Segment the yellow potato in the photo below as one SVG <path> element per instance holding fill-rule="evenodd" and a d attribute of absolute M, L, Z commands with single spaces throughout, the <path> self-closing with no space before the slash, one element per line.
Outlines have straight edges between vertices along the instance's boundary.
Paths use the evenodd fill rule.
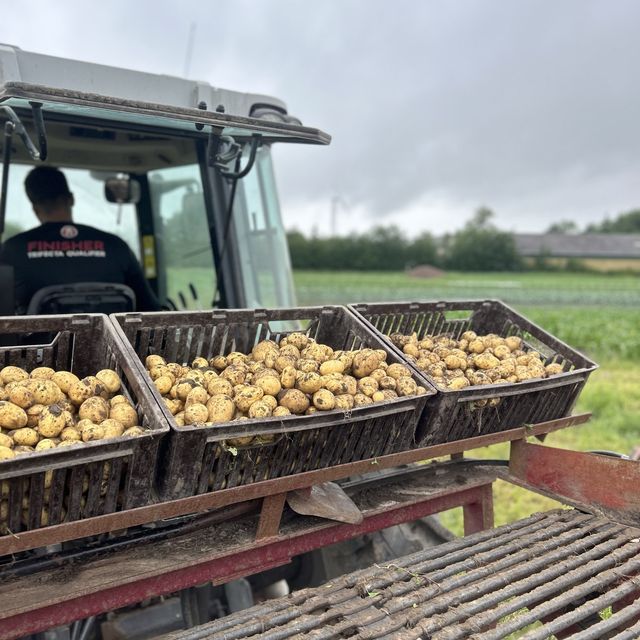
<path fill-rule="evenodd" d="M 12 382 L 16 382 L 28 379 L 29 377 L 28 373 L 24 369 L 14 366 L 9 365 L 5 367 L 0 370 L 0 379 L 4 385 Z"/>
<path fill-rule="evenodd" d="M 87 442 L 99 440 L 104 439 L 105 435 L 105 430 L 101 425 L 93 424 L 84 428 L 83 428 L 81 433 L 82 441 L 86 443 Z M 67 440 L 62 442 L 72 442 Z"/>
<path fill-rule="evenodd" d="M 43 379 L 51 379 L 55 372 L 55 370 L 49 367 L 43 367 L 38 367 L 33 369 L 30 374 L 30 378 Z"/>
<path fill-rule="evenodd" d="M 78 415 L 80 419 L 88 419 L 96 424 L 100 424 L 110 416 L 110 407 L 108 402 L 102 398 L 97 396 L 86 399 L 79 408 Z"/>
<path fill-rule="evenodd" d="M 286 416 L 291 415 L 291 413 L 289 409 L 283 406 L 278 406 L 273 410 L 272 414 L 273 416 L 282 417 Z"/>
<path fill-rule="evenodd" d="M 184 415 L 184 421 L 186 425 L 202 424 L 208 420 L 209 416 L 209 412 L 205 404 L 195 403 L 185 408 Z"/>
<path fill-rule="evenodd" d="M 57 437 L 67 425 L 67 413 L 59 405 L 55 404 L 43 409 L 38 420 L 37 431 L 44 438 L 50 438 Z"/>
<path fill-rule="evenodd" d="M 335 409 L 346 411 L 350 410 L 355 406 L 354 396 L 347 394 L 343 394 L 335 396 Z"/>
<path fill-rule="evenodd" d="M 234 395 L 234 401 L 238 409 L 243 412 L 248 411 L 251 406 L 262 398 L 265 392 L 259 386 L 247 385 L 241 385 L 242 388 Z"/>
<path fill-rule="evenodd" d="M 252 350 L 252 355 L 253 359 L 257 362 L 264 362 L 265 358 L 271 353 L 278 353 L 278 347 L 274 341 L 268 340 L 264 340 L 255 345 Z"/>
<path fill-rule="evenodd" d="M 318 410 L 325 411 L 331 410 L 335 408 L 336 402 L 334 394 L 326 389 L 321 389 L 313 394 L 313 404 Z"/>
<path fill-rule="evenodd" d="M 109 369 L 104 369 L 97 372 L 95 377 L 99 380 L 109 393 L 110 394 L 115 394 L 120 390 L 121 386 L 121 380 L 116 371 Z"/>
<path fill-rule="evenodd" d="M 553 363 L 546 365 L 545 370 L 547 375 L 551 376 L 560 374 L 564 372 L 563 365 L 559 363 Z"/>
<path fill-rule="evenodd" d="M 305 393 L 313 394 L 321 388 L 322 384 L 321 376 L 317 373 L 312 372 L 302 373 L 297 379 L 295 387 Z"/>
<path fill-rule="evenodd" d="M 72 385 L 79 382 L 79 378 L 74 374 L 70 372 L 66 371 L 56 371 L 49 379 L 56 384 L 63 393 L 67 394 Z"/>
<path fill-rule="evenodd" d="M 197 369 L 206 368 L 210 365 L 207 359 L 202 357 L 196 357 L 192 362 L 192 367 Z"/>
<path fill-rule="evenodd" d="M 104 429 L 104 438 L 110 438 L 119 437 L 123 435 L 125 429 L 123 424 L 118 421 L 113 419 L 108 419 L 104 421 L 99 425 Z"/>
<path fill-rule="evenodd" d="M 273 409 L 266 401 L 260 400 L 251 405 L 249 408 L 248 413 L 249 418 L 267 418 L 271 416 Z"/>
<path fill-rule="evenodd" d="M 164 398 L 164 402 L 170 413 L 175 416 L 183 409 L 183 402 L 177 399 Z"/>
<path fill-rule="evenodd" d="M 0 401 L 0 427 L 5 429 L 12 430 L 22 428 L 26 426 L 28 420 L 26 412 L 22 408 L 7 401 Z"/>
<path fill-rule="evenodd" d="M 206 390 L 202 387 L 194 387 L 191 391 L 187 396 L 185 402 L 185 406 L 189 406 L 192 404 L 206 404 L 209 398 L 209 395 Z"/>
<path fill-rule="evenodd" d="M 281 383 L 279 378 L 274 375 L 264 375 L 255 379 L 255 385 L 261 389 L 265 395 L 275 396 L 281 391 L 282 387 Z"/>
<path fill-rule="evenodd" d="M 320 364 L 316 360 L 305 358 L 300 358 L 296 363 L 296 367 L 298 371 L 305 372 L 314 372 L 316 373 L 320 371 Z"/>
<path fill-rule="evenodd" d="M 138 425 L 138 418 L 136 410 L 128 404 L 120 403 L 111 407 L 108 417 L 118 421 L 124 425 L 125 429 L 131 427 Z"/>
<path fill-rule="evenodd" d="M 225 395 L 230 398 L 233 393 L 233 387 L 231 383 L 227 380 L 223 378 L 218 377 L 208 383 L 207 388 L 208 393 L 212 396 L 219 395 Z"/>
<path fill-rule="evenodd" d="M 28 387 L 17 384 L 17 385 L 12 387 L 8 395 L 9 401 L 25 410 L 37 403 L 33 392 Z"/>
<path fill-rule="evenodd" d="M 310 338 L 304 334 L 299 332 L 295 332 L 290 334 L 284 338 L 281 342 L 281 344 L 290 344 L 294 346 L 300 350 L 304 349 L 310 342 Z"/>
<path fill-rule="evenodd" d="M 389 365 L 386 370 L 387 376 L 391 377 L 398 380 L 404 377 L 411 377 L 411 373 L 409 369 L 404 365 L 398 363 L 394 363 Z"/>
<path fill-rule="evenodd" d="M 37 444 L 34 449 L 37 451 L 52 449 L 58 447 L 54 440 L 50 439 L 41 439 Z"/>
<path fill-rule="evenodd" d="M 3 446 L 0 445 L 0 461 L 5 460 L 13 459 L 16 455 L 12 449 L 7 447 Z"/>
<path fill-rule="evenodd" d="M 354 406 L 356 407 L 365 406 L 373 403 L 373 398 L 366 395 L 362 393 L 356 393 L 354 396 Z"/>
<path fill-rule="evenodd" d="M 280 379 L 281 385 L 284 389 L 292 389 L 296 382 L 296 369 L 292 366 L 287 366 L 281 373 Z"/>
<path fill-rule="evenodd" d="M 247 371 L 244 367 L 237 364 L 229 366 L 221 372 L 221 377 L 229 381 L 232 386 L 235 385 L 244 383 L 245 381 Z"/>
<path fill-rule="evenodd" d="M 11 448 L 15 445 L 13 438 L 6 434 L 4 434 L 0 433 L 0 446 L 9 447 L 7 448 Z"/>
<path fill-rule="evenodd" d="M 110 399 L 110 406 L 112 407 L 116 405 L 116 404 L 125 403 L 129 404 L 129 400 L 123 395 L 117 395 Z"/>
<path fill-rule="evenodd" d="M 75 383 L 69 388 L 68 395 L 72 403 L 78 406 L 91 397 L 96 396 L 101 396 L 104 392 L 104 388 L 98 379 L 92 376 L 88 376 Z M 47 404 L 46 402 L 42 402 L 42 404 Z"/>
<path fill-rule="evenodd" d="M 309 400 L 303 392 L 297 389 L 288 389 L 282 393 L 279 402 L 280 406 L 284 406 L 290 410 L 292 414 L 300 415 L 306 411 L 309 407 Z"/>
<path fill-rule="evenodd" d="M 47 406 L 58 402 L 63 399 L 63 395 L 57 384 L 51 380 L 43 379 L 34 379 L 29 382 L 29 388 L 33 393 L 35 404 L 42 404 Z"/>
<path fill-rule="evenodd" d="M 123 436 L 130 437 L 139 436 L 144 434 L 144 429 L 138 426 L 134 426 L 124 430 Z"/>
<path fill-rule="evenodd" d="M 301 356 L 300 350 L 294 345 L 290 344 L 285 345 L 280 347 L 279 355 L 288 357 L 293 358 L 294 361 L 297 361 Z"/>
<path fill-rule="evenodd" d="M 358 381 L 358 391 L 367 396 L 370 397 L 379 389 L 379 385 L 377 381 L 373 378 L 369 376 L 365 376 Z"/>
<path fill-rule="evenodd" d="M 382 360 L 377 352 L 371 349 L 364 349 L 355 354 L 352 367 L 353 375 L 357 378 L 361 378 L 369 375 L 378 368 Z"/>
<path fill-rule="evenodd" d="M 166 361 L 162 357 L 158 355 L 153 354 L 147 356 L 145 360 L 145 365 L 147 369 L 151 369 L 155 366 L 162 365 L 166 365 Z"/>
<path fill-rule="evenodd" d="M 221 423 L 231 421 L 234 415 L 236 407 L 234 401 L 229 396 L 221 394 L 211 396 L 206 406 L 208 410 L 208 421 L 214 423 Z"/>
<path fill-rule="evenodd" d="M 226 357 L 222 355 L 218 355 L 209 360 L 209 365 L 220 371 L 224 370 L 229 364 Z"/>
<path fill-rule="evenodd" d="M 81 429 L 75 427 L 66 427 L 61 431 L 59 436 L 61 441 L 77 441 L 81 440 L 81 430 L 83 427 L 88 426 L 83 420 Z M 79 426 L 82 423 L 78 423 Z"/>
<path fill-rule="evenodd" d="M 510 336 L 505 339 L 505 344 L 512 352 L 518 350 L 522 348 L 523 342 L 521 338 L 517 336 Z"/>
<path fill-rule="evenodd" d="M 167 375 L 163 375 L 158 377 L 154 380 L 154 384 L 156 388 L 161 395 L 165 395 L 169 393 L 174 383 L 173 378 Z"/>
<path fill-rule="evenodd" d="M 38 442 L 39 438 L 38 433 L 33 429 L 28 427 L 24 427 L 26 428 L 17 429 L 12 432 L 12 436 L 14 441 L 16 445 L 35 446 Z"/>

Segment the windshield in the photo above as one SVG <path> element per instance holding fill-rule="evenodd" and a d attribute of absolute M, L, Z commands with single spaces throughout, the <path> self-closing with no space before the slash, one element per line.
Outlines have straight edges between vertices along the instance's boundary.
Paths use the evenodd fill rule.
<path fill-rule="evenodd" d="M 247 307 L 295 307 L 295 299 L 290 260 L 286 236 L 282 223 L 270 150 L 269 146 L 262 146 L 258 151 L 254 167 L 245 178 L 239 181 L 234 208 L 235 235 L 239 246 L 239 260 Z"/>
<path fill-rule="evenodd" d="M 89 225 L 119 236 L 129 245 L 138 259 L 140 259 L 140 250 L 137 215 L 134 204 L 112 204 L 107 201 L 104 194 L 104 180 L 95 178 L 88 170 L 61 167 L 66 177 L 75 201 L 73 209 L 73 218 L 76 223 Z M 24 179 L 33 166 L 12 164 L 10 168 L 4 240 L 23 231 L 40 226 L 24 190 Z"/>

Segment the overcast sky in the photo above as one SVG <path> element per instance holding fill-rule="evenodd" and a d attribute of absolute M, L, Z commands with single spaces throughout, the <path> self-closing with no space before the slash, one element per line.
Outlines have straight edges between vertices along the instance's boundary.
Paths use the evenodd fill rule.
<path fill-rule="evenodd" d="M 161 73 L 183 75 L 191 23 L 196 24 L 188 76 L 225 88 L 278 95 L 305 124 L 321 128 L 334 137 L 330 147 L 281 146 L 274 152 L 286 226 L 329 233 L 332 198 L 340 198 L 338 232 L 365 230 L 375 224 L 399 224 L 410 236 L 425 229 L 437 234 L 460 227 L 480 204 L 493 208 L 499 226 L 518 231 L 542 231 L 553 221 L 572 219 L 583 225 L 640 205 L 640 63 L 640 2 L 633 0 L 348 0 L 197 0 L 153 0 L 93 2 L 25 0 L 11 10 L 22 14 L 0 24 L 0 40 L 33 51 Z"/>

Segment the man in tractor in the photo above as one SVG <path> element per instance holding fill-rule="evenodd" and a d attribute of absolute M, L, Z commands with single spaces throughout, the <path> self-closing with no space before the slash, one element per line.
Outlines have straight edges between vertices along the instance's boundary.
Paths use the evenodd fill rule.
<path fill-rule="evenodd" d="M 39 166 L 30 171 L 25 180 L 25 189 L 34 211 L 41 225 L 11 238 L 3 244 L 0 254 L 0 263 L 13 266 L 15 277 L 15 299 L 16 313 L 21 314 L 25 313 L 34 294 L 45 287 L 85 282 L 120 284 L 127 285 L 134 293 L 136 300 L 136 310 L 143 311 L 159 310 L 160 306 L 144 277 L 141 267 L 132 251 L 123 240 L 116 236 L 86 225 L 74 224 L 72 217 L 74 199 L 64 175 L 59 169 L 48 166 Z"/>

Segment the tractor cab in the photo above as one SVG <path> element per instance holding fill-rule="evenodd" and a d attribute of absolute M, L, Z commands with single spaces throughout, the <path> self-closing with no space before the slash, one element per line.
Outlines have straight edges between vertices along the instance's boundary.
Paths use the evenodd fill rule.
<path fill-rule="evenodd" d="M 180 309 L 203 309 L 215 307 L 289 307 L 295 304 L 289 255 L 280 213 L 270 148 L 276 143 L 328 144 L 331 138 L 321 131 L 302 126 L 276 98 L 219 89 L 203 83 L 29 53 L 8 45 L 0 45 L 0 121 L 4 129 L 1 144 L 3 161 L 0 224 L 2 239 L 39 225 L 23 189 L 24 177 L 34 165 L 51 164 L 64 172 L 75 199 L 74 220 L 114 234 L 126 241 L 141 263 L 146 279 L 164 307 Z M 41 313 L 43 309 L 98 309 L 97 303 L 118 292 L 101 290 L 99 282 L 92 290 L 78 273 L 78 285 L 41 293 L 28 312 Z M 10 304 L 10 273 L 2 272 L 4 305 Z"/>

